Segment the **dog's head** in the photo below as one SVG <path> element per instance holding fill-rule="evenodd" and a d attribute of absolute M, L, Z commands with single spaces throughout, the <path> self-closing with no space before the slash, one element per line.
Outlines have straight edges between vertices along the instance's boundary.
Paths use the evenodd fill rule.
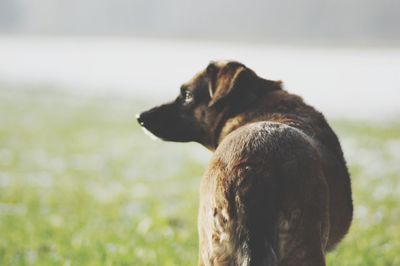
<path fill-rule="evenodd" d="M 250 69 L 239 62 L 230 62 L 211 62 L 206 69 L 200 72 L 189 81 L 181 86 L 180 93 L 174 101 L 151 109 L 140 114 L 137 119 L 140 125 L 158 137 L 164 140 L 182 142 L 195 141 L 200 143 L 207 147 L 216 147 L 219 133 L 227 119 L 244 111 L 250 104 L 258 99 L 261 93 L 271 90 L 275 90 L 280 88 L 280 83 L 260 78 Z"/>

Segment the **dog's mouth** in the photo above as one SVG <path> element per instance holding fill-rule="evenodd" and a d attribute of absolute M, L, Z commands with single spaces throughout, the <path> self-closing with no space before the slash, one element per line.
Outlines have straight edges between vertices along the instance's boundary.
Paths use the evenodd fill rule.
<path fill-rule="evenodd" d="M 145 127 L 145 125 L 142 119 L 141 120 L 141 116 L 140 114 L 136 114 L 136 118 L 138 122 L 141 126 L 141 128 L 145 134 L 151 138 L 153 140 L 160 140 L 160 138 L 155 135 Z"/>
<path fill-rule="evenodd" d="M 153 140 L 158 141 L 156 140 L 161 140 L 161 139 L 152 133 L 143 126 L 141 127 L 143 131 L 143 132 Z"/>
<path fill-rule="evenodd" d="M 137 121 L 140 124 L 146 135 L 150 136 L 153 139 L 158 139 L 166 141 L 185 142 L 193 141 L 196 137 L 197 131 L 196 133 L 197 126 L 188 119 L 184 120 L 182 116 L 179 116 L 177 111 L 169 105 L 163 105 L 163 106 L 154 108 L 148 111 L 143 112 L 138 115 L 136 115 Z"/>

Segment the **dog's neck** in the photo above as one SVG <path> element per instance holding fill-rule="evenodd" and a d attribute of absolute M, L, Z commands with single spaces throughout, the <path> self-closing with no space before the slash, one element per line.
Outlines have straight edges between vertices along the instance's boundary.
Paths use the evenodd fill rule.
<path fill-rule="evenodd" d="M 211 127 L 210 132 L 210 133 L 207 140 L 205 140 L 202 144 L 210 150 L 213 151 L 217 148 L 220 142 L 220 137 L 227 120 L 228 118 L 229 120 L 229 116 L 228 114 L 224 112 L 220 112 L 215 122 L 213 127 Z"/>
<path fill-rule="evenodd" d="M 287 92 L 282 89 L 281 82 L 276 82 L 260 79 L 259 88 L 245 99 L 242 98 L 237 102 L 234 110 L 227 111 L 221 110 L 214 125 L 215 125 L 211 130 L 211 135 L 209 140 L 204 145 L 210 150 L 214 151 L 226 136 L 233 131 L 240 127 L 253 121 L 263 120 L 261 116 L 265 115 L 266 111 L 269 109 L 273 110 L 277 100 L 282 93 L 287 94 Z M 251 115 L 254 111 L 254 110 L 260 108 L 264 110 L 257 116 Z M 250 107 L 253 112 L 247 112 Z"/>
<path fill-rule="evenodd" d="M 222 141 L 228 134 L 247 123 L 246 118 L 247 117 L 243 114 L 241 114 L 227 120 L 225 124 L 222 128 L 219 135 L 218 140 L 218 144 L 222 142 Z"/>
<path fill-rule="evenodd" d="M 233 117 L 227 117 L 223 115 L 220 116 L 218 120 L 219 120 L 218 123 L 215 123 L 215 127 L 213 128 L 211 133 L 212 133 L 209 140 L 202 143 L 203 145 L 211 151 L 215 151 L 216 150 L 218 146 L 227 135 L 238 128 L 248 123 L 248 119 L 247 121 L 246 118 L 245 114 L 240 114 Z"/>
<path fill-rule="evenodd" d="M 219 125 L 214 128 L 210 146 L 204 145 L 210 150 L 214 151 L 226 136 L 240 127 L 253 122 L 262 121 L 269 121 L 292 125 L 293 123 L 288 111 L 285 106 L 281 104 L 282 95 L 287 95 L 287 91 L 281 90 L 274 93 L 270 93 L 263 96 L 268 98 L 266 100 L 260 97 L 257 102 L 253 102 L 252 107 L 252 112 L 243 111 L 237 114 L 227 113 L 219 118 Z M 290 101 L 302 101 L 302 99 L 296 96 L 292 96 L 295 97 Z"/>

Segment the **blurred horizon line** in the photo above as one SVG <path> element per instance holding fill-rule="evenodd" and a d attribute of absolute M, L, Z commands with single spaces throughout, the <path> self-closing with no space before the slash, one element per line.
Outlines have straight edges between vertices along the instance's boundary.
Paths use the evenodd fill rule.
<path fill-rule="evenodd" d="M 154 100 L 155 103 L 175 98 L 179 87 L 196 73 L 204 68 L 212 60 L 228 59 L 242 62 L 262 77 L 274 80 L 283 80 L 285 89 L 299 95 L 325 113 L 332 116 L 367 118 L 376 117 L 398 117 L 400 110 L 398 103 L 400 80 L 399 71 L 400 49 L 358 49 L 317 47 L 281 46 L 275 45 L 188 41 L 183 41 L 168 39 L 108 38 L 76 38 L 8 37 L 3 38 L 0 34 L 0 57 L 3 61 L 0 65 L 0 81 L 4 84 L 26 85 L 36 90 L 40 84 L 48 85 L 86 93 L 107 93 L 121 95 L 130 95 Z"/>

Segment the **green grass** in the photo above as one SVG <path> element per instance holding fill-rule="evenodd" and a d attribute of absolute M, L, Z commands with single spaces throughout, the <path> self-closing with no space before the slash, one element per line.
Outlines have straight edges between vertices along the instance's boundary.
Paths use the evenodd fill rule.
<path fill-rule="evenodd" d="M 0 88 L 0 265 L 194 265 L 197 261 L 197 235 L 196 222 L 199 180 L 210 156 L 209 152 L 197 144 L 181 144 L 152 141 L 144 135 L 137 125 L 134 116 L 144 106 L 133 99 L 122 99 L 106 97 L 80 97 L 54 92 L 33 92 Z M 349 234 L 336 250 L 328 255 L 328 265 L 400 265 L 400 124 L 378 125 L 347 121 L 332 123 L 341 137 L 352 175 L 355 209 L 355 219 Z"/>

